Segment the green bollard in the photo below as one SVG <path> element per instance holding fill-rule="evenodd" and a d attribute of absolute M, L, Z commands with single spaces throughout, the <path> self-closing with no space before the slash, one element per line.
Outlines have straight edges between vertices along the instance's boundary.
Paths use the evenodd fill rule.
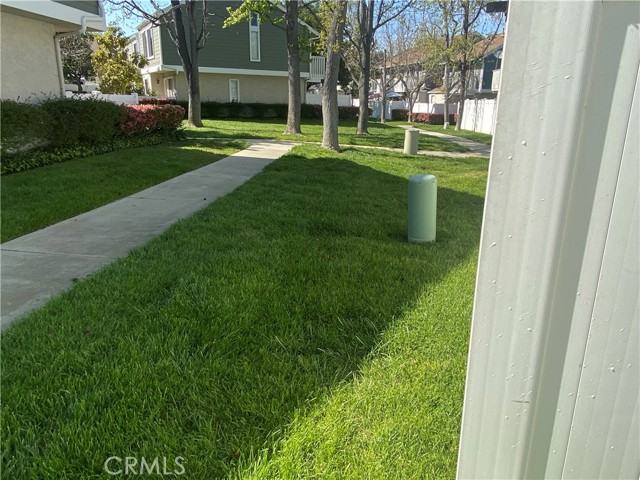
<path fill-rule="evenodd" d="M 437 178 L 429 174 L 417 174 L 409 177 L 408 194 L 408 241 L 412 243 L 422 243 L 435 241 L 436 237 L 437 186 Z"/>
<path fill-rule="evenodd" d="M 404 150 L 404 154 L 409 154 L 413 155 L 417 154 L 418 149 L 419 137 L 419 129 L 411 128 L 405 130 Z"/>

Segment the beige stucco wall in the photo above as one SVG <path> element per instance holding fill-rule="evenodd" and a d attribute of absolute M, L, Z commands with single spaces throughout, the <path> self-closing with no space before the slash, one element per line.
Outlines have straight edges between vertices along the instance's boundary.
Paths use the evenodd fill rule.
<path fill-rule="evenodd" d="M 201 73 L 200 77 L 201 101 L 210 101 L 229 102 L 229 79 L 239 79 L 240 103 L 288 103 L 288 85 L 286 76 L 278 77 L 244 75 Z M 177 73 L 177 100 L 187 100 L 187 87 L 184 73 Z M 163 88 L 157 90 L 158 94 L 164 94 L 164 84 L 161 80 L 161 84 L 156 86 Z M 304 99 L 305 80 L 301 79 L 302 94 Z"/>
<path fill-rule="evenodd" d="M 54 25 L 3 12 L 0 21 L 0 94 L 3 99 L 17 99 L 34 102 L 48 95 L 60 95 L 60 87 L 57 66 L 54 40 L 55 30 Z"/>

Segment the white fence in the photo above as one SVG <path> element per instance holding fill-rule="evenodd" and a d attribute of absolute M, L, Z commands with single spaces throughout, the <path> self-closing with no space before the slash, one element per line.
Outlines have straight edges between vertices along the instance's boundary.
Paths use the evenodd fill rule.
<path fill-rule="evenodd" d="M 98 88 L 96 84 L 92 84 L 86 83 L 88 84 L 83 84 L 82 88 L 84 93 L 89 93 L 95 90 Z M 65 91 L 71 92 L 73 93 L 77 93 L 79 87 L 75 84 L 71 84 L 65 83 Z"/>
<path fill-rule="evenodd" d="M 485 98 L 483 99 L 467 99 L 465 103 L 461 126 L 462 129 L 475 131 L 490 134 L 494 134 L 495 128 L 495 122 L 497 106 L 497 99 L 491 99 Z"/>
<path fill-rule="evenodd" d="M 465 101 L 464 110 L 461 127 L 462 129 L 490 134 L 493 134 L 495 129 L 495 120 L 497 104 L 497 99 L 489 98 L 483 98 L 481 99 L 468 99 Z M 444 105 L 440 103 L 414 103 L 413 113 L 427 113 L 444 114 Z M 458 111 L 458 103 L 450 103 L 448 111 L 452 114 Z"/>
<path fill-rule="evenodd" d="M 306 99 L 305 103 L 313 105 L 322 105 L 322 94 L 314 94 L 306 93 Z M 352 99 L 351 95 L 338 95 L 338 106 L 352 106 Z"/>
<path fill-rule="evenodd" d="M 97 91 L 94 91 L 89 94 L 80 94 L 68 91 L 66 91 L 64 95 L 68 98 L 73 98 L 80 99 L 91 98 L 110 101 L 117 104 L 131 104 L 136 105 L 139 103 L 138 94 L 134 93 L 130 95 L 103 94 Z"/>
<path fill-rule="evenodd" d="M 444 114 L 444 104 L 438 103 L 415 103 L 413 109 L 413 113 L 423 113 L 440 114 Z M 449 113 L 452 114 L 457 112 L 458 107 L 458 103 L 449 103 Z"/>

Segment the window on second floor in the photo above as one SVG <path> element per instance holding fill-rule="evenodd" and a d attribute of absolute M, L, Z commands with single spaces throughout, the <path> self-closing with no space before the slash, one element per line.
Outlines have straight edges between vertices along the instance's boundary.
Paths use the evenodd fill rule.
<path fill-rule="evenodd" d="M 259 17 L 257 13 L 251 12 L 250 16 L 249 29 L 250 51 L 250 61 L 260 62 L 260 26 Z"/>
<path fill-rule="evenodd" d="M 143 52 L 145 57 L 150 58 L 154 58 L 154 50 L 153 33 L 152 28 L 148 28 L 148 29 L 142 32 L 142 36 Z"/>

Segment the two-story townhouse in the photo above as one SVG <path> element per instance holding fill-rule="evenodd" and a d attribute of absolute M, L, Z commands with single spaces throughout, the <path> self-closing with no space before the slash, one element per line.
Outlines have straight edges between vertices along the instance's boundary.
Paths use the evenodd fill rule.
<path fill-rule="evenodd" d="M 208 12 L 211 16 L 207 28 L 208 37 L 204 47 L 199 54 L 200 88 L 202 101 L 280 103 L 286 103 L 288 98 L 286 34 L 282 27 L 260 21 L 258 14 L 252 14 L 250 21 L 223 28 L 223 22 L 228 16 L 227 7 L 237 8 L 240 2 L 208 2 Z M 154 26 L 148 22 L 143 22 L 138 28 L 138 32 L 130 41 L 130 48 L 136 48 L 149 59 L 149 65 L 141 70 L 146 93 L 186 100 L 188 96 L 186 79 L 176 47 L 165 27 Z M 320 82 L 324 71 L 324 58 L 302 53 L 300 81 L 304 98 L 306 82 Z M 302 21 L 301 28 L 307 28 L 313 37 L 318 33 Z"/>
<path fill-rule="evenodd" d="M 0 0 L 0 41 L 2 46 L 0 60 L 2 67 L 0 75 L 0 94 L 3 99 L 10 99 L 35 102 L 47 96 L 64 95 L 64 82 L 59 45 L 59 40 L 65 36 L 88 31 L 105 31 L 106 27 L 104 12 L 101 0 Z"/>

